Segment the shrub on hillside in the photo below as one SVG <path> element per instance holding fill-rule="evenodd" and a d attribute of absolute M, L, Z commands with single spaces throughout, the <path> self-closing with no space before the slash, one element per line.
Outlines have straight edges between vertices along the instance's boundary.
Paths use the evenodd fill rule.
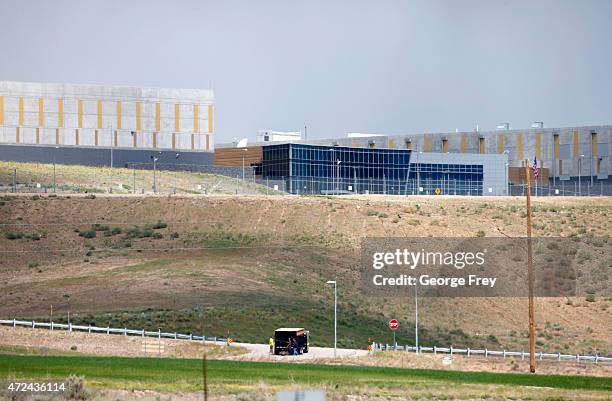
<path fill-rule="evenodd" d="M 23 233 L 15 232 L 6 232 L 5 235 L 6 238 L 10 240 L 14 240 L 23 238 Z"/>
<path fill-rule="evenodd" d="M 98 233 L 94 230 L 86 230 L 82 231 L 79 231 L 79 236 L 86 238 L 95 238 L 97 234 Z"/>

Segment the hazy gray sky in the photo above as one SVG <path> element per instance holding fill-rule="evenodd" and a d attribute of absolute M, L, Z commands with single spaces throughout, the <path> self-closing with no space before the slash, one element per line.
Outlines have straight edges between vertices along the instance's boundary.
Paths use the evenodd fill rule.
<path fill-rule="evenodd" d="M 299 130 L 307 123 L 310 137 L 343 136 L 345 132 L 400 133 L 470 130 L 478 123 L 482 129 L 493 129 L 498 122 L 509 121 L 514 128 L 527 127 L 533 120 L 543 120 L 547 126 L 612 124 L 612 1 L 517 1 L 474 0 L 422 1 L 332 1 L 328 0 L 192 1 L 48 1 L 0 0 L 0 80 L 89 83 L 165 87 L 206 88 L 215 89 L 217 142 L 230 141 L 233 137 L 254 136 L 256 129 Z"/>

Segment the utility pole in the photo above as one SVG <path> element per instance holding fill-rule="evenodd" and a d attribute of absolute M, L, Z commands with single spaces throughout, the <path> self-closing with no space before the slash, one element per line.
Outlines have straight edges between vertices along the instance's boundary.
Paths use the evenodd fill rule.
<path fill-rule="evenodd" d="M 536 369 L 535 348 L 535 332 L 534 291 L 533 284 L 534 276 L 533 271 L 532 248 L 532 220 L 531 197 L 530 168 L 528 160 L 525 160 L 525 169 L 527 185 L 527 195 L 526 199 L 527 215 L 527 238 L 528 260 L 528 287 L 529 329 L 530 362 L 530 372 L 534 374 Z"/>
<path fill-rule="evenodd" d="M 417 286 L 416 282 L 414 287 L 415 291 L 415 348 L 417 355 L 419 352 L 419 347 L 418 326 L 418 299 Z"/>
<path fill-rule="evenodd" d="M 204 401 L 208 401 L 208 392 L 207 371 L 207 355 L 206 350 L 203 355 L 202 365 L 203 371 L 203 389 Z"/>

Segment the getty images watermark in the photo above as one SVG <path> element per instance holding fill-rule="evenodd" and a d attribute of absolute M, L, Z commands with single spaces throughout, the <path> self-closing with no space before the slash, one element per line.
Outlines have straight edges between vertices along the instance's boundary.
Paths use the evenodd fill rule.
<path fill-rule="evenodd" d="M 361 267 L 362 285 L 367 293 L 380 296 L 405 295 L 417 286 L 420 296 L 441 297 L 528 297 L 527 238 L 365 238 L 362 243 Z M 597 275 L 600 269 L 607 270 L 609 262 L 610 244 L 607 238 L 534 238 L 532 242 L 534 275 L 534 296 L 543 297 L 574 296 L 589 293 L 606 294 L 611 287 L 607 275 Z"/>

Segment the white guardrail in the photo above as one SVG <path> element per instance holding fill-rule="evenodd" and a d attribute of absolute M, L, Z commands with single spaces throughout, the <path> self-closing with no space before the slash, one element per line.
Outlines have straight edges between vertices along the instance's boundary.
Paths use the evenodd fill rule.
<path fill-rule="evenodd" d="M 521 351 L 499 351 L 484 349 L 458 348 L 450 347 L 439 347 L 435 346 L 431 347 L 418 346 L 418 352 L 428 352 L 436 354 L 464 355 L 468 357 L 476 356 L 493 357 L 519 357 L 523 359 L 529 358 L 530 353 Z M 587 355 L 552 353 L 536 352 L 536 358 L 540 360 L 548 360 L 561 362 L 564 361 L 582 362 L 605 363 L 612 363 L 612 357 L 605 357 L 597 355 Z M 408 345 L 377 344 L 376 348 L 383 351 L 412 351 L 417 352 L 417 347 Z"/>
<path fill-rule="evenodd" d="M 126 336 L 128 335 L 146 337 L 177 339 L 207 342 L 208 341 L 214 343 L 227 343 L 226 337 L 218 337 L 200 336 L 189 334 L 174 333 L 158 331 L 147 331 L 143 329 L 139 330 L 123 328 L 99 327 L 88 325 L 89 326 L 69 324 L 63 324 L 50 322 L 23 321 L 14 319 L 8 320 L 4 320 L 0 319 L 0 325 L 6 325 L 14 327 L 23 326 L 33 328 L 48 328 L 51 330 L 60 329 L 58 330 L 78 331 L 91 333 L 118 334 Z"/>
<path fill-rule="evenodd" d="M 158 331 L 135 330 L 135 329 L 88 326 L 47 322 L 25 321 L 13 319 L 5 320 L 0 319 L 0 325 L 6 325 L 14 327 L 21 326 L 33 328 L 47 328 L 51 330 L 55 329 L 93 333 L 114 334 L 148 337 L 176 339 L 217 343 L 226 343 L 227 339 L 223 337 L 216 337 L 200 336 L 189 334 L 174 333 Z M 523 359 L 530 357 L 528 352 L 499 351 L 484 349 L 458 348 L 450 347 L 432 347 L 418 346 L 418 352 L 428 352 L 436 354 L 464 355 L 468 357 L 476 356 L 493 357 L 519 357 Z M 570 361 L 579 362 L 612 363 L 612 357 L 605 357 L 597 355 L 586 355 L 536 352 L 536 357 L 540 360 Z M 417 347 L 408 345 L 402 345 L 376 344 L 376 349 L 384 351 L 417 351 Z"/>

